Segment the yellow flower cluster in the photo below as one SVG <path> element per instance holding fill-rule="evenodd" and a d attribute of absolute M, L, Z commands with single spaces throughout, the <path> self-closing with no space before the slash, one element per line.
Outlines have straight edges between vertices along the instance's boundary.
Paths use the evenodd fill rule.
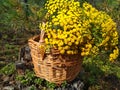
<path fill-rule="evenodd" d="M 118 43 L 118 33 L 116 29 L 116 23 L 110 18 L 111 17 L 104 12 L 100 11 L 99 11 L 86 2 L 85 2 L 81 7 L 79 2 L 74 0 L 48 0 L 46 4 L 45 3 L 45 8 L 46 8 L 48 12 L 47 12 L 45 17 L 47 20 L 48 21 L 44 24 L 40 23 L 40 28 L 45 31 L 47 35 L 45 38 L 46 45 L 51 46 L 58 49 L 59 50 L 61 54 L 76 54 L 80 53 L 83 56 L 89 55 L 92 53 L 93 53 L 97 54 L 101 49 L 101 48 L 103 49 L 108 48 L 106 49 L 112 50 Z M 114 58 L 113 58 L 109 60 L 112 61 L 112 59 L 116 59 Z M 117 58 L 117 55 L 113 56 Z"/>
<path fill-rule="evenodd" d="M 86 56 L 89 55 L 89 54 L 91 50 L 92 46 L 89 42 L 89 44 L 86 44 L 84 49 L 83 47 L 81 53 L 82 56 Z"/>
<path fill-rule="evenodd" d="M 119 54 L 119 50 L 118 47 L 114 47 L 116 48 L 112 51 L 114 52 L 110 54 L 109 59 L 112 63 L 116 58 L 117 58 Z"/>

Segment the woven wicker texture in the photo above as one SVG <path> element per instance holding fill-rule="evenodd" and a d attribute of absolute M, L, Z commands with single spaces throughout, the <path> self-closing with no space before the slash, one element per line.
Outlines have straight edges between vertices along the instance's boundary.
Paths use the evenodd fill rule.
<path fill-rule="evenodd" d="M 46 54 L 45 52 L 44 57 L 45 58 L 41 58 L 41 53 L 40 55 L 41 51 L 43 53 L 41 49 L 39 48 L 40 42 L 39 44 L 40 36 L 36 36 L 34 37 L 30 39 L 29 39 L 28 43 L 30 47 L 31 51 L 31 54 L 34 66 L 34 70 L 37 76 L 41 78 L 43 78 L 49 81 L 54 83 L 59 84 L 63 83 L 63 81 L 68 81 L 68 82 L 73 80 L 78 74 L 79 73 L 81 68 L 82 62 L 81 56 L 77 54 L 78 55 L 62 55 L 58 53 L 60 52 L 54 49 L 52 49 L 50 54 Z"/>

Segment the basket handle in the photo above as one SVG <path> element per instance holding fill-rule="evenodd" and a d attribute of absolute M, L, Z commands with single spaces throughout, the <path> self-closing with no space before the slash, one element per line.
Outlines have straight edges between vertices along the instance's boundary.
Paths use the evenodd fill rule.
<path fill-rule="evenodd" d="M 45 39 L 44 41 L 45 31 L 43 30 L 41 30 L 39 43 L 39 49 L 40 59 L 43 60 L 44 59 L 45 49 Z M 46 24 L 44 23 L 43 23 L 44 25 Z"/>
<path fill-rule="evenodd" d="M 44 43 L 45 42 L 44 39 L 45 31 L 43 30 L 41 30 L 39 43 Z M 45 25 L 45 23 L 43 22 L 44 27 Z"/>

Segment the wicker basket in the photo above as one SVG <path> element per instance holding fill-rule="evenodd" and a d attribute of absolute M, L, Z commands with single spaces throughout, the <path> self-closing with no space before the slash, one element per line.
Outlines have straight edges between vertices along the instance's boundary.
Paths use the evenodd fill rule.
<path fill-rule="evenodd" d="M 28 43 L 30 47 L 31 51 L 31 54 L 34 66 L 34 70 L 37 76 L 41 78 L 43 78 L 49 81 L 54 83 L 59 84 L 63 83 L 63 81 L 68 81 L 68 82 L 73 80 L 78 74 L 79 73 L 81 68 L 82 62 L 81 56 L 77 54 L 78 55 L 62 55 L 58 53 L 56 53 L 56 50 L 52 50 L 52 53 L 48 54 L 45 53 L 44 57 L 45 58 L 41 59 L 40 54 L 40 49 L 38 48 L 40 44 L 39 45 L 40 36 L 36 36 L 34 37 L 30 39 L 29 39 Z"/>

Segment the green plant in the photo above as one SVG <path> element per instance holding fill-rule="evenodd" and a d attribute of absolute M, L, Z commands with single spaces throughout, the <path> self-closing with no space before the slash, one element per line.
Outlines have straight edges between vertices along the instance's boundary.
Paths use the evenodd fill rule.
<path fill-rule="evenodd" d="M 61 85 L 62 87 L 66 87 L 67 83 L 67 81 L 64 81 Z"/>
<path fill-rule="evenodd" d="M 35 84 L 40 85 L 43 83 L 43 79 L 39 78 L 35 78 L 34 81 Z"/>
<path fill-rule="evenodd" d="M 94 86 L 90 86 L 88 90 L 101 90 L 101 87 L 98 85 L 92 85 Z"/>
<path fill-rule="evenodd" d="M 33 71 L 27 70 L 25 71 L 25 75 L 18 75 L 16 76 L 16 80 L 20 81 L 21 84 L 25 86 L 35 84 L 33 85 L 37 85 L 41 86 L 43 82 L 43 79 L 36 77 L 35 73 Z"/>
<path fill-rule="evenodd" d="M 14 73 L 16 69 L 15 68 L 15 64 L 14 63 L 10 63 L 8 64 L 1 69 L 0 72 L 2 74 L 6 75 L 10 75 Z"/>
<path fill-rule="evenodd" d="M 33 84 L 32 86 L 30 86 L 29 90 L 36 90 L 36 88 Z"/>
<path fill-rule="evenodd" d="M 21 27 L 21 23 L 18 23 L 22 20 L 19 20 L 19 22 L 17 21 L 22 14 L 24 18 L 24 16 L 23 12 L 20 12 L 18 15 L 18 12 L 21 7 L 17 0 L 2 0 L 0 1 L 1 7 L 0 12 L 2 12 L 0 16 L 1 19 L 2 17 L 2 20 L 0 22 L 2 26 L 7 26 L 5 28 L 1 27 L 2 29 L 0 30 L 4 29 L 2 30 L 7 29 L 9 28 L 10 30 L 12 28 L 14 30 L 15 30 Z"/>
<path fill-rule="evenodd" d="M 83 63 L 83 67 L 84 67 L 86 73 L 82 76 L 81 77 L 85 83 L 86 83 L 90 86 L 92 86 L 92 84 L 94 89 L 94 85 L 95 85 L 102 86 L 100 81 L 101 81 L 104 76 L 111 74 L 113 74 L 119 78 L 120 78 L 119 73 L 120 69 L 119 64 L 120 62 L 117 62 L 117 61 L 113 63 L 110 63 L 108 60 L 107 61 L 105 57 L 108 55 L 104 54 L 107 52 L 100 52 L 102 53 L 96 56 L 88 57 L 90 56 L 84 57 Z"/>
<path fill-rule="evenodd" d="M 100 59 L 91 58 L 91 57 L 85 57 L 83 61 L 83 66 L 86 72 L 88 72 L 86 73 L 87 74 L 82 77 L 84 81 L 85 80 L 84 82 L 88 83 L 88 84 L 93 85 L 97 83 L 97 79 L 103 75 L 103 72 L 100 70 L 100 67 L 97 66 L 100 65 L 101 62 Z M 98 63 L 99 63 L 99 64 Z M 98 65 L 97 65 L 98 64 Z"/>
<path fill-rule="evenodd" d="M 25 0 L 0 0 L 0 6 L 1 6 L 0 10 L 1 14 L 0 13 L 0 18 L 2 18 L 0 22 L 1 26 L 0 31 L 8 30 L 9 29 L 13 31 L 14 31 L 18 32 L 16 31 L 29 30 L 34 30 L 38 29 L 38 24 L 40 23 L 38 23 L 41 19 L 42 18 L 38 19 L 40 18 L 38 17 L 36 12 L 40 9 L 42 10 L 44 6 L 44 4 L 46 1 L 47 0 L 42 0 L 40 1 L 36 0 L 32 1 L 34 0 L 29 0 L 26 2 L 23 1 Z M 42 15 L 42 13 L 40 17 L 44 16 Z"/>
<path fill-rule="evenodd" d="M 47 83 L 45 83 L 47 88 L 53 89 L 57 86 L 56 85 L 55 83 L 52 83 L 48 81 L 45 82 Z"/>
<path fill-rule="evenodd" d="M 34 81 L 35 75 L 33 71 L 27 70 L 25 71 L 25 75 L 20 75 L 16 76 L 16 80 L 20 81 L 23 85 L 29 85 L 33 83 L 34 83 Z"/>

